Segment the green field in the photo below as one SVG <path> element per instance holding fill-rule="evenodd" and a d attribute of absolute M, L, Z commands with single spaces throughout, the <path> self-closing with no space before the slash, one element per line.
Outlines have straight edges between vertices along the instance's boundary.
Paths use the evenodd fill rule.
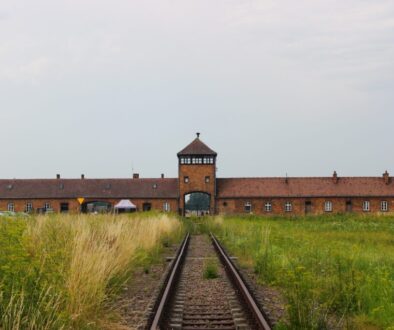
<path fill-rule="evenodd" d="M 358 216 L 340 215 L 331 217 L 285 218 L 235 217 L 218 218 L 207 221 L 210 229 L 216 233 L 230 252 L 239 257 L 242 267 L 252 267 L 262 283 L 278 288 L 283 294 L 287 302 L 288 322 L 279 328 L 300 329 L 323 329 L 338 325 L 346 329 L 394 329 L 394 217 Z"/>
<path fill-rule="evenodd" d="M 158 259 L 163 246 L 180 239 L 183 234 L 182 226 L 177 218 L 158 214 L 138 214 L 131 216 L 91 215 L 77 216 L 57 215 L 22 218 L 8 218 L 0 217 L 0 329 L 92 329 L 103 328 L 111 314 L 105 310 L 107 305 L 114 301 L 120 289 L 137 267 L 147 267 Z"/>

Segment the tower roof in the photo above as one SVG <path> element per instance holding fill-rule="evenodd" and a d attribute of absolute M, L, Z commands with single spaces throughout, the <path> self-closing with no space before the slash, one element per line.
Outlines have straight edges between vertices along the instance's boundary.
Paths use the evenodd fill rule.
<path fill-rule="evenodd" d="M 187 146 L 177 154 L 178 156 L 195 155 L 204 155 L 217 156 L 217 153 L 210 148 L 204 143 L 201 141 L 199 137 L 199 133 L 197 133 L 197 138 L 195 139 Z"/>

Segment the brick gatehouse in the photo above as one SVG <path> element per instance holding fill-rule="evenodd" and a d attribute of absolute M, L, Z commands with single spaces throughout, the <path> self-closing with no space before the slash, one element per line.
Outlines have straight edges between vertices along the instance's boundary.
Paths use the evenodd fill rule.
<path fill-rule="evenodd" d="M 271 215 L 285 214 L 294 215 L 353 212 L 362 213 L 386 213 L 394 210 L 394 185 L 387 171 L 380 177 L 339 177 L 335 171 L 331 177 L 220 178 L 216 178 L 216 169 L 217 153 L 201 141 L 198 132 L 197 137 L 188 146 L 178 153 L 178 178 L 172 178 L 141 178 L 135 173 L 132 178 L 118 179 L 87 179 L 82 175 L 80 179 L 62 179 L 59 174 L 55 179 L 0 179 L 0 211 L 31 212 L 88 212 L 93 210 L 110 211 L 120 200 L 129 200 L 135 205 L 137 211 L 157 210 L 178 212 L 182 214 L 243 214 L 247 213 Z"/>

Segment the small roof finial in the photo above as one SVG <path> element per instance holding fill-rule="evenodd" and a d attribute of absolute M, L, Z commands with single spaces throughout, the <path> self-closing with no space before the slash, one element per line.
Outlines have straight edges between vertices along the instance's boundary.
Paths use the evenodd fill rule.
<path fill-rule="evenodd" d="M 198 132 L 196 134 L 198 139 L 200 137 L 200 133 Z"/>

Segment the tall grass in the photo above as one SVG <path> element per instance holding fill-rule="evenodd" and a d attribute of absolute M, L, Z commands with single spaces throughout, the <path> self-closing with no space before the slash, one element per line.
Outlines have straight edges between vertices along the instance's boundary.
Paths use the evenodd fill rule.
<path fill-rule="evenodd" d="M 71 216 L 58 215 L 37 217 L 30 219 L 0 219 L 0 329 L 50 329 L 73 328 L 96 328 L 103 320 L 103 309 L 114 297 L 136 267 L 151 262 L 153 257 L 157 256 L 164 244 L 179 239 L 182 231 L 181 223 L 175 218 L 164 215 L 153 214 L 149 216 Z"/>
<path fill-rule="evenodd" d="M 330 217 L 286 218 L 226 218 L 208 222 L 208 226 L 219 234 L 231 252 L 239 256 L 243 266 L 253 267 L 261 282 L 279 288 L 286 297 L 291 329 L 322 329 L 338 326 L 350 329 L 394 329 L 394 217 L 368 217 L 343 215 Z"/>

